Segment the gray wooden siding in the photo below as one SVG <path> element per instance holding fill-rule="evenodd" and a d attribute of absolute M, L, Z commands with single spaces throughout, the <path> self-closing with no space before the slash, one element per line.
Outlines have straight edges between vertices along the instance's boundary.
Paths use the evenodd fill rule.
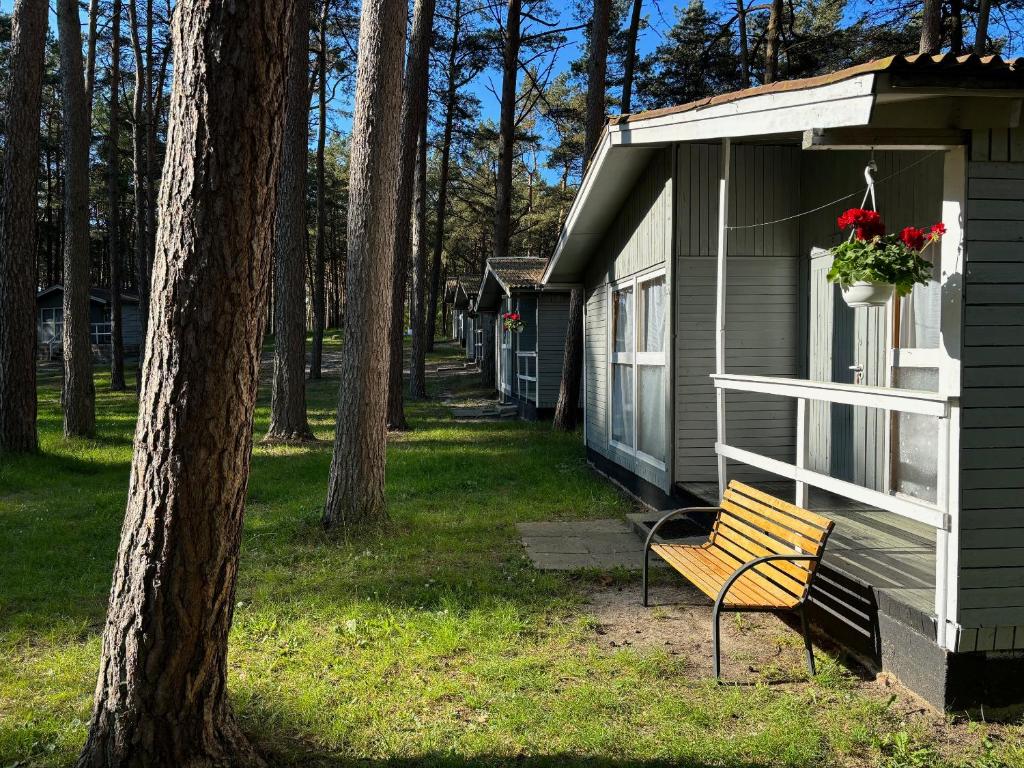
<path fill-rule="evenodd" d="M 666 148 L 655 155 L 612 222 L 585 275 L 586 303 L 586 330 L 585 337 L 586 439 L 588 447 L 667 492 L 670 486 L 670 474 L 611 446 L 609 440 L 608 410 L 609 406 L 607 350 L 608 346 L 607 299 L 609 284 L 669 262 L 672 249 L 672 205 L 673 149 Z"/>
<path fill-rule="evenodd" d="M 1024 340 L 1024 171 L 1024 131 L 1017 129 L 974 132 L 968 166 L 962 383 L 960 556 L 959 591 L 959 620 L 962 626 L 979 630 L 967 634 L 974 644 L 964 650 L 995 650 L 1022 645 L 1024 626 Z"/>
<path fill-rule="evenodd" d="M 557 403 L 562 375 L 564 346 L 569 314 L 569 293 L 555 292 L 544 292 L 539 295 L 538 312 L 538 342 L 537 346 L 538 362 L 538 408 L 553 408 Z"/>
<path fill-rule="evenodd" d="M 674 472 L 676 482 L 708 482 L 717 480 L 715 396 L 710 376 L 714 369 L 714 332 L 719 172 L 721 157 L 719 145 L 689 144 L 678 147 L 678 175 L 675 289 Z M 726 334 L 726 372 L 792 377 L 800 372 L 798 238 L 796 220 L 769 226 L 731 230 L 729 235 Z M 799 151 L 791 147 L 739 145 L 733 148 L 729 207 L 730 225 L 739 227 L 784 218 L 798 211 Z M 726 401 L 728 443 L 792 463 L 795 453 L 795 403 L 791 400 L 748 393 L 728 393 Z M 766 472 L 730 462 L 729 476 L 748 480 L 767 479 Z"/>
<path fill-rule="evenodd" d="M 714 371 L 716 261 L 710 258 L 680 258 L 677 262 L 676 282 L 675 407 L 675 478 L 681 482 L 708 482 L 717 480 L 715 393 L 709 376 Z M 776 376 L 796 375 L 799 368 L 798 341 L 798 264 L 796 258 L 770 257 L 743 257 L 730 255 L 728 265 L 726 355 L 726 372 Z M 726 401 L 728 443 L 788 462 L 795 458 L 795 403 L 791 399 L 748 393 L 727 393 Z M 765 472 L 740 464 L 730 463 L 729 477 L 748 480 L 765 479 Z"/>
<path fill-rule="evenodd" d="M 467 360 L 475 360 L 475 348 L 474 344 L 475 336 L 475 319 L 466 314 L 464 318 L 465 328 L 465 337 L 466 341 L 465 352 Z"/>

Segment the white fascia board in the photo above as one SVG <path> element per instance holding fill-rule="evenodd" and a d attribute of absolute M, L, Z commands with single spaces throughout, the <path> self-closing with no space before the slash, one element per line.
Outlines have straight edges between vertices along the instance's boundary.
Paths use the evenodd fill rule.
<path fill-rule="evenodd" d="M 797 132 L 813 127 L 823 128 L 865 125 L 869 123 L 875 98 L 874 90 L 875 74 L 867 74 L 815 88 L 767 93 L 679 113 L 664 115 L 610 126 L 610 140 L 614 146 L 746 137 Z"/>

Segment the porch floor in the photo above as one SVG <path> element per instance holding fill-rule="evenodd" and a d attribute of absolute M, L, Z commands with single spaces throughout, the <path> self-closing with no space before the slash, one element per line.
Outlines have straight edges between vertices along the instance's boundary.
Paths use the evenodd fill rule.
<path fill-rule="evenodd" d="M 890 615 L 927 636 L 934 637 L 935 531 L 929 526 L 811 487 L 808 508 L 834 520 L 835 528 L 828 542 L 822 564 L 871 589 L 878 606 Z M 684 483 L 682 489 L 712 504 L 718 503 L 718 483 Z M 792 502 L 796 491 L 791 481 L 753 483 L 761 490 Z"/>

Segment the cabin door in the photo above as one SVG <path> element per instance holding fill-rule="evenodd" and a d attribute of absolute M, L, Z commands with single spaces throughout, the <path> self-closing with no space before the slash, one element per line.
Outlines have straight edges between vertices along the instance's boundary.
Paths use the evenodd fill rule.
<path fill-rule="evenodd" d="M 830 252 L 813 248 L 811 256 L 810 282 L 809 377 L 814 380 L 887 387 L 890 375 L 887 355 L 890 327 L 888 308 L 852 309 L 845 304 L 838 286 L 829 283 L 826 277 L 832 262 Z M 885 490 L 888 482 L 888 423 L 885 412 L 874 409 L 817 402 L 810 406 L 810 466 L 814 470 L 876 490 Z"/>

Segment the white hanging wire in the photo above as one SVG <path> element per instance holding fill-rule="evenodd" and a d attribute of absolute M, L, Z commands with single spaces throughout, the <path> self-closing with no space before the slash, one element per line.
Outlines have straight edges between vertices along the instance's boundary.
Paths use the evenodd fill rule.
<path fill-rule="evenodd" d="M 782 218 L 753 224 L 729 226 L 725 228 L 732 231 L 770 226 L 796 219 L 818 212 L 855 197 L 862 192 L 859 189 L 846 195 L 808 210 Z M 874 187 L 903 174 L 946 150 L 935 150 L 899 170 L 881 179 L 875 180 L 868 180 L 868 186 L 864 190 L 864 206 L 870 194 L 874 207 Z M 868 177 L 868 170 L 874 164 L 873 159 L 865 171 L 865 176 Z"/>

